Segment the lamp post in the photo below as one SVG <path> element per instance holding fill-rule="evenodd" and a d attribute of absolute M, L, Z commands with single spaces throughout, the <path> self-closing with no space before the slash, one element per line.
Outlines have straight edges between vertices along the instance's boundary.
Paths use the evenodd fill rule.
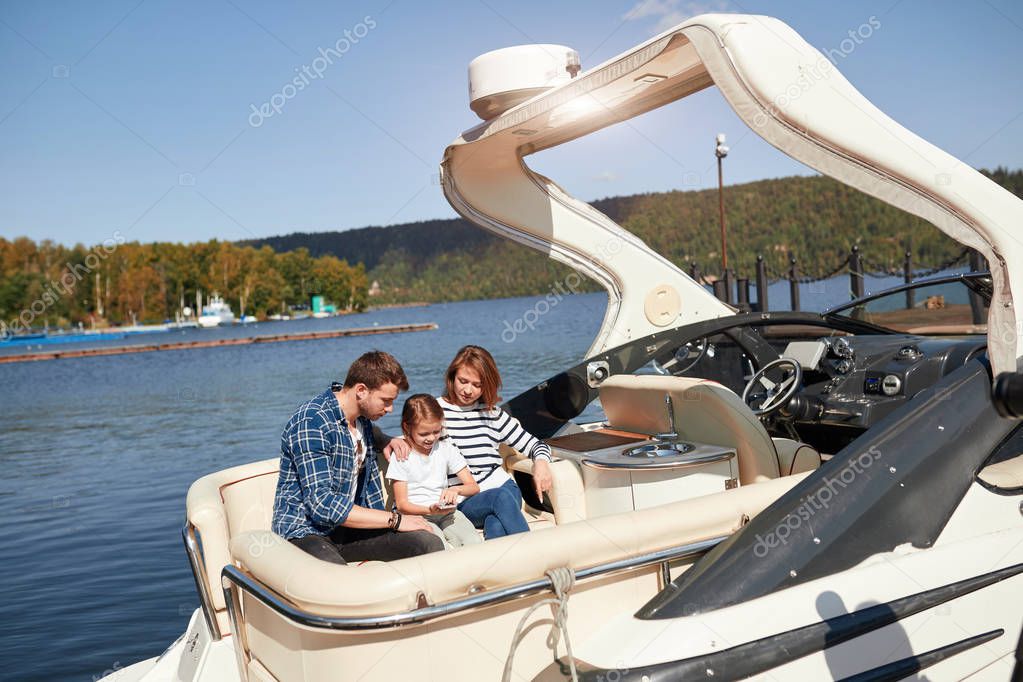
<path fill-rule="evenodd" d="M 728 154 L 729 149 L 725 144 L 725 133 L 719 133 L 716 137 L 716 147 L 715 152 L 717 160 L 719 187 L 719 208 L 721 239 L 722 247 L 721 256 L 723 273 L 727 274 L 728 267 L 727 262 L 726 228 L 723 199 L 723 184 L 722 161 Z"/>

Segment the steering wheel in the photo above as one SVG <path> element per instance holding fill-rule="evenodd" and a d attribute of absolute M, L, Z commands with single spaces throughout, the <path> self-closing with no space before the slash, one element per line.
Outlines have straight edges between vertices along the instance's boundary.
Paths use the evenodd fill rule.
<path fill-rule="evenodd" d="M 714 352 L 708 350 L 711 346 L 706 336 L 688 341 L 676 349 L 670 358 L 662 364 L 655 359 L 652 363 L 654 370 L 659 374 L 665 375 L 682 376 L 703 359 L 709 353 L 712 357 Z"/>
<path fill-rule="evenodd" d="M 791 400 L 802 384 L 802 368 L 798 361 L 785 357 L 781 357 L 765 365 L 753 375 L 743 390 L 742 401 L 759 417 L 764 417 L 775 413 Z M 771 379 L 769 373 L 773 374 L 777 380 Z M 754 392 L 755 387 L 762 390 Z"/>

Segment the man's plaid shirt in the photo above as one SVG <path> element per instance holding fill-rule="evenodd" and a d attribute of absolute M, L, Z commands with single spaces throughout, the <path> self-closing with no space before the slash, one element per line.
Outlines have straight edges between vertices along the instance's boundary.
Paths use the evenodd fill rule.
<path fill-rule="evenodd" d="M 335 382 L 330 388 L 299 407 L 283 431 L 279 478 L 275 498 L 272 531 L 287 539 L 298 538 L 313 534 L 326 535 L 345 521 L 353 505 L 384 510 L 384 499 L 373 441 L 371 421 L 359 416 L 357 422 L 367 449 L 361 478 L 356 482 L 357 470 L 355 446 L 339 404 L 333 392 L 342 388 Z"/>

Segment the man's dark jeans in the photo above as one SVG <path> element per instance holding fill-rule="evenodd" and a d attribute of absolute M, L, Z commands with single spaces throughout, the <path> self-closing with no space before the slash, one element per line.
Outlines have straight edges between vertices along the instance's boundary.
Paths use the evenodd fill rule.
<path fill-rule="evenodd" d="M 442 550 L 443 543 L 438 536 L 428 531 L 395 532 L 388 529 L 355 529 L 338 527 L 327 536 L 313 535 L 291 539 L 290 542 L 319 559 L 333 563 L 341 564 L 371 560 L 388 561 L 411 557 Z"/>

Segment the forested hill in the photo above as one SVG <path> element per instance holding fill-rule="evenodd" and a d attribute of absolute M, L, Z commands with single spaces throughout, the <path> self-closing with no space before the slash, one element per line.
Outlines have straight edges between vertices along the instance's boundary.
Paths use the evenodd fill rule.
<path fill-rule="evenodd" d="M 900 266 L 907 243 L 911 243 L 916 263 L 921 267 L 937 264 L 959 253 L 960 247 L 927 223 L 828 178 L 819 176 L 773 179 L 725 187 L 730 267 L 750 275 L 757 254 L 763 254 L 772 271 L 782 272 L 790 253 L 797 257 L 804 274 L 830 272 L 856 243 L 870 266 Z M 496 237 L 458 218 L 334 232 L 298 233 L 245 243 L 257 246 L 268 245 L 278 252 L 305 248 L 315 257 L 327 254 L 366 266 L 369 281 L 378 281 L 381 292 L 370 301 L 386 302 L 459 300 L 545 293 L 568 273 L 568 269 L 523 246 Z M 717 189 L 655 193 L 601 199 L 591 204 L 686 270 L 695 261 L 704 272 L 715 272 L 720 256 Z M 1023 196 L 1023 171 L 999 169 L 984 173 L 1019 196 Z"/>

